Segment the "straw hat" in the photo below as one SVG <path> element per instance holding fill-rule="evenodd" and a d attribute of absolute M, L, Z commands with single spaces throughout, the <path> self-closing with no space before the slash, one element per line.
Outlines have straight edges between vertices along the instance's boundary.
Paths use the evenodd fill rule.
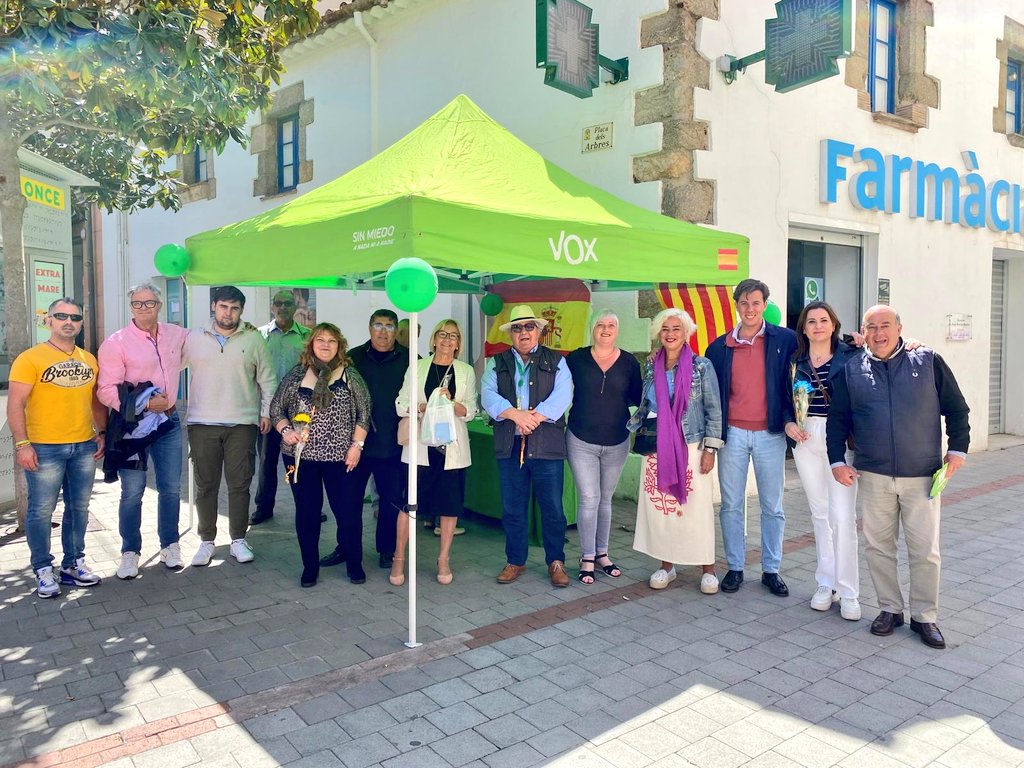
<path fill-rule="evenodd" d="M 542 318 L 538 318 L 532 309 L 529 305 L 518 305 L 513 308 L 511 312 L 509 321 L 500 326 L 501 332 L 509 332 L 511 325 L 530 321 L 535 322 L 541 330 L 546 327 L 547 321 Z"/>

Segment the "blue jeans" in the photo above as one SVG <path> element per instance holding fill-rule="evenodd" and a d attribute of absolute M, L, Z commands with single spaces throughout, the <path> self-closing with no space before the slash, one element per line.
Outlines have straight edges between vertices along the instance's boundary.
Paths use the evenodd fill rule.
<path fill-rule="evenodd" d="M 149 464 L 154 470 L 158 495 L 157 522 L 158 535 L 161 549 L 179 541 L 180 486 L 182 469 L 182 431 L 177 413 L 169 417 L 174 425 L 172 429 L 148 446 Z M 141 553 L 142 542 L 141 529 L 143 495 L 146 488 L 147 472 L 139 469 L 122 469 L 118 472 L 121 483 L 121 496 L 119 506 L 119 532 L 122 539 L 121 552 Z"/>
<path fill-rule="evenodd" d="M 784 487 L 786 443 L 784 433 L 773 434 L 766 431 L 751 431 L 729 425 L 725 439 L 725 445 L 718 451 L 718 468 L 722 499 L 720 517 L 723 542 L 729 570 L 743 570 L 746 559 L 744 505 L 748 465 L 752 459 L 761 512 L 762 569 L 764 573 L 778 573 L 781 563 L 785 524 L 785 516 L 782 504 Z"/>
<path fill-rule="evenodd" d="M 62 444 L 33 444 L 38 460 L 38 470 L 26 472 L 28 496 L 28 506 L 26 518 L 26 534 L 33 571 L 50 566 L 54 563 L 50 550 L 51 520 L 59 494 L 63 487 L 65 508 L 61 528 L 63 555 L 61 567 L 72 567 L 84 554 L 84 541 L 96 465 L 94 456 L 98 446 L 93 439 L 85 442 Z"/>
<path fill-rule="evenodd" d="M 568 459 L 575 481 L 578 495 L 577 514 L 577 525 L 582 557 L 589 558 L 608 552 L 612 511 L 612 499 L 629 452 L 629 438 L 617 445 L 605 445 L 591 444 L 576 437 L 571 431 L 567 431 L 566 438 Z"/>
<path fill-rule="evenodd" d="M 528 529 L 531 488 L 540 508 L 541 514 L 542 539 L 545 551 L 545 560 L 547 565 L 556 560 L 564 562 L 564 543 L 567 524 L 562 507 L 562 498 L 564 471 L 564 461 L 560 459 L 535 459 L 527 458 L 520 468 L 520 436 L 514 439 L 512 453 L 509 458 L 497 460 L 500 482 L 503 510 L 502 520 L 506 538 L 506 557 L 509 564 L 521 566 L 526 564 L 528 556 Z"/>

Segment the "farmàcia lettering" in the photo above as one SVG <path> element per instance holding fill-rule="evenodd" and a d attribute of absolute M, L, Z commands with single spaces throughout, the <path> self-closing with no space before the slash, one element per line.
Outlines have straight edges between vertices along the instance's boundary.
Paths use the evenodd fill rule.
<path fill-rule="evenodd" d="M 1002 179 L 989 182 L 979 173 L 976 152 L 969 150 L 960 152 L 965 171 L 894 154 L 885 154 L 872 147 L 857 147 L 853 144 L 829 138 L 820 141 L 819 178 L 819 200 L 824 203 L 837 203 L 840 183 L 845 182 L 851 203 L 859 209 L 894 214 L 905 213 L 911 217 L 944 222 L 974 229 L 987 228 L 995 232 L 1022 233 L 1022 186 Z"/>

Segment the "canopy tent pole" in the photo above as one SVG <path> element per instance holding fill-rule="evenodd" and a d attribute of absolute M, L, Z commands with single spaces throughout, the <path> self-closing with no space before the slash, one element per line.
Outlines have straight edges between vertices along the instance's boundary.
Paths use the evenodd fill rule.
<path fill-rule="evenodd" d="M 417 619 L 416 615 L 417 595 L 417 538 L 419 527 L 417 517 L 419 430 L 418 426 L 419 402 L 418 364 L 416 339 L 418 339 L 418 312 L 411 312 L 409 318 L 409 364 L 410 375 L 409 410 L 410 425 L 409 430 L 409 444 L 408 485 L 407 508 L 409 533 L 408 542 L 408 616 L 409 638 L 405 645 L 411 649 L 421 645 L 416 639 Z"/>
<path fill-rule="evenodd" d="M 189 449 L 188 456 L 189 484 L 188 504 L 189 506 L 189 521 L 188 530 L 192 530 L 194 522 L 195 502 L 195 480 L 194 465 L 192 459 L 191 452 Z M 184 328 L 189 329 L 189 313 L 191 309 L 192 302 L 191 285 L 185 281 L 185 299 Z M 186 392 L 190 395 L 189 387 L 190 383 L 190 368 L 186 368 L 185 373 L 185 380 Z"/>

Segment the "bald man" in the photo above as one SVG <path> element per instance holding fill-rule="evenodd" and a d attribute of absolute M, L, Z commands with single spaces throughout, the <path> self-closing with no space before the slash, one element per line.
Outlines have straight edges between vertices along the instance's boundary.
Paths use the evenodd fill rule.
<path fill-rule="evenodd" d="M 950 477 L 964 464 L 969 446 L 969 409 L 953 375 L 943 358 L 927 347 L 905 349 L 900 315 L 889 306 L 875 305 L 864 314 L 865 349 L 851 357 L 833 384 L 833 395 L 828 414 L 826 444 L 835 480 L 848 486 L 859 478 L 867 561 L 881 611 L 870 627 L 873 635 L 888 636 L 904 623 L 904 602 L 897 572 L 897 539 L 902 526 L 907 546 L 910 572 L 910 626 L 930 648 L 945 648 L 945 641 L 937 625 L 940 566 L 939 535 L 940 498 L 930 498 L 933 474 L 945 464 Z M 852 435 L 855 444 L 853 467 L 845 463 L 846 439 Z M 943 456 L 941 418 L 946 421 L 947 450 Z"/>

